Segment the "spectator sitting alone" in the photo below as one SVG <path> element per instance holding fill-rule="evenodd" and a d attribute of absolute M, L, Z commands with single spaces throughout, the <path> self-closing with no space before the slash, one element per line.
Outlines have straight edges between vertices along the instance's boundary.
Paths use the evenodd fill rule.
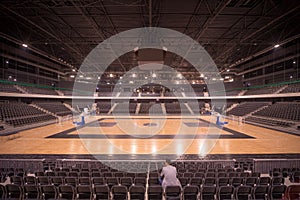
<path fill-rule="evenodd" d="M 181 187 L 181 185 L 178 179 L 177 178 L 177 171 L 175 167 L 170 165 L 171 163 L 171 162 L 168 158 L 165 162 L 165 166 L 163 168 L 161 174 L 162 179 L 163 177 L 162 185 L 165 190 L 166 186 L 177 186 L 177 185 Z"/>

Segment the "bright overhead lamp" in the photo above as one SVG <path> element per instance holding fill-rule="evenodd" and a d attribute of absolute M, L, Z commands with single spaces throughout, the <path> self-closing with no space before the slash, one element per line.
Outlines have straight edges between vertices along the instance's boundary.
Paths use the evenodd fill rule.
<path fill-rule="evenodd" d="M 275 47 L 273 48 L 277 48 L 281 45 L 277 44 L 273 46 Z"/>
<path fill-rule="evenodd" d="M 73 69 L 71 70 L 74 72 L 77 70 Z"/>
<path fill-rule="evenodd" d="M 74 78 L 75 76 L 74 75 L 70 75 L 70 78 Z"/>
<path fill-rule="evenodd" d="M 28 45 L 24 43 L 21 45 L 26 48 L 28 47 Z"/>

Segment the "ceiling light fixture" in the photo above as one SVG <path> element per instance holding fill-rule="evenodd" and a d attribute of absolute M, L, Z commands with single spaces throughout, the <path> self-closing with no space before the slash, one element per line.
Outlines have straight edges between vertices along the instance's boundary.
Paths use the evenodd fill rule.
<path fill-rule="evenodd" d="M 24 43 L 21 45 L 26 48 L 28 47 L 28 45 Z"/>
<path fill-rule="evenodd" d="M 281 45 L 277 44 L 273 46 L 275 47 L 273 48 L 277 48 Z"/>

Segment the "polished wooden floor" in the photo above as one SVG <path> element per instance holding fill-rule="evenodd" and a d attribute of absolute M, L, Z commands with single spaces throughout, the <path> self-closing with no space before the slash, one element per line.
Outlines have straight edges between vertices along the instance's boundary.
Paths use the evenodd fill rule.
<path fill-rule="evenodd" d="M 223 129 L 214 126 L 215 118 L 208 116 L 182 118 L 175 116 L 164 119 L 151 118 L 138 116 L 130 119 L 122 117 L 116 119 L 111 116 L 98 116 L 86 119 L 87 125 L 80 129 L 76 129 L 72 121 L 66 121 L 61 124 L 57 123 L 20 132 L 14 137 L 10 136 L 1 139 L 0 146 L 0 154 L 4 155 L 11 154 L 19 154 L 23 155 L 30 154 L 56 155 L 65 154 L 71 155 L 84 154 L 102 154 L 106 155 L 117 154 L 183 154 L 195 154 L 199 155 L 228 154 L 300 154 L 300 136 L 290 134 L 247 124 L 239 124 L 228 119 L 229 124 L 225 125 Z"/>

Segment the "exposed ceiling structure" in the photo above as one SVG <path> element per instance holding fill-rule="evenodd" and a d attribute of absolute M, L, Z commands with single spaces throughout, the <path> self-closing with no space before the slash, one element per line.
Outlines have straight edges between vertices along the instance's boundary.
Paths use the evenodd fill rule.
<path fill-rule="evenodd" d="M 229 66 L 233 67 L 234 63 L 239 62 L 256 53 L 262 51 L 290 38 L 299 37 L 300 31 L 300 0 L 191 0 L 187 1 L 177 0 L 48 0 L 21 0 L 17 1 L 3 0 L 0 3 L 0 16 L 1 26 L 0 31 L 2 36 L 13 38 L 27 44 L 31 47 L 66 62 L 71 66 L 79 67 L 84 59 L 93 48 L 104 40 L 123 31 L 141 27 L 162 27 L 172 29 L 188 35 L 201 44 L 209 53 L 221 71 L 225 71 Z M 115 60 L 109 71 L 121 73 L 125 70 L 129 70 L 138 64 L 133 51 Z M 190 72 L 192 68 L 178 56 L 171 54 L 167 54 L 165 59 L 169 60 L 165 64 L 174 67 L 181 68 L 181 71 Z"/>

